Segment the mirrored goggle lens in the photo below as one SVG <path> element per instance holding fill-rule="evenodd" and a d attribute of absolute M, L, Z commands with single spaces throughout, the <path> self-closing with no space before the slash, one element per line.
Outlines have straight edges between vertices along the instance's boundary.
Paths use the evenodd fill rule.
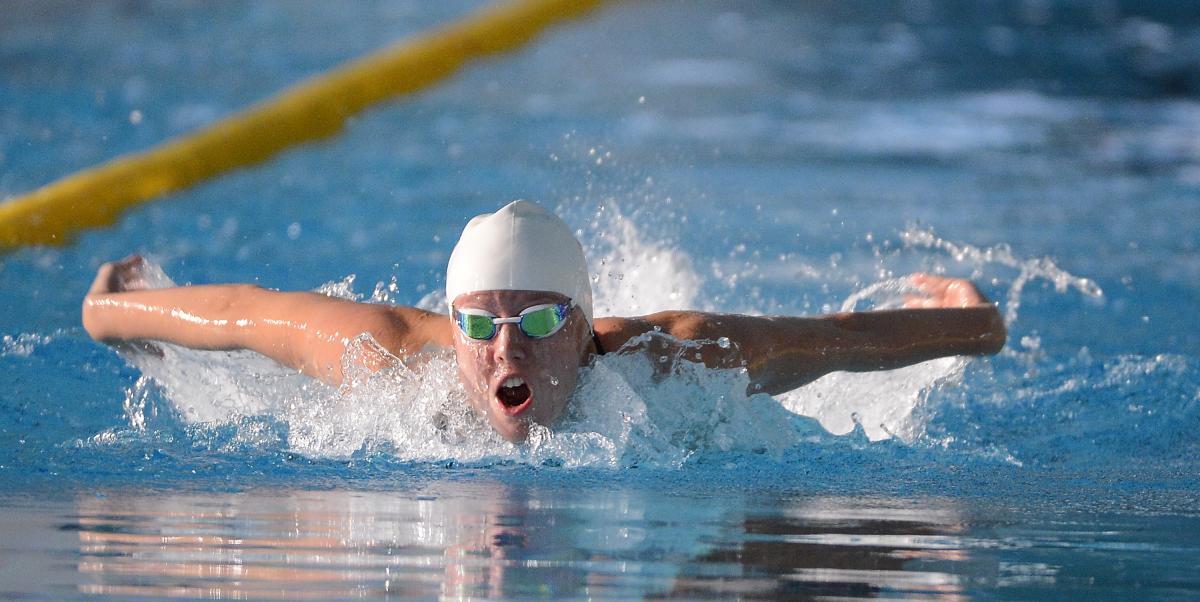
<path fill-rule="evenodd" d="M 489 339 L 494 335 L 496 328 L 491 317 L 487 316 L 459 313 L 459 325 L 464 334 L 470 338 L 478 340 L 485 340 Z"/>
<path fill-rule="evenodd" d="M 538 309 L 521 315 L 520 328 L 528 336 L 538 338 L 549 336 L 558 330 L 563 322 L 564 314 L 562 305 L 555 305 Z"/>
<path fill-rule="evenodd" d="M 467 337 L 477 340 L 488 340 L 495 335 L 498 324 L 517 322 L 522 332 L 533 338 L 542 338 L 552 335 L 561 328 L 570 309 L 570 304 L 549 304 L 528 308 L 515 318 L 499 318 L 479 310 L 463 310 L 457 312 L 457 321 L 460 328 Z"/>

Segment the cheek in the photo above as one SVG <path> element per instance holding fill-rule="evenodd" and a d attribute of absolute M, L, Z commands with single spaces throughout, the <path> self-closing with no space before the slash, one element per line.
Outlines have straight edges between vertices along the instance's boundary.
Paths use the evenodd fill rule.
<path fill-rule="evenodd" d="M 569 337 L 563 337 L 544 341 L 535 348 L 534 356 L 539 364 L 549 373 L 561 377 L 571 368 L 579 366 L 579 354 L 574 341 Z"/>
<path fill-rule="evenodd" d="M 487 352 L 486 345 L 474 345 L 456 342 L 455 348 L 456 360 L 461 380 L 469 392 L 487 391 L 487 375 L 491 373 L 491 368 L 489 360 L 490 356 Z"/>
<path fill-rule="evenodd" d="M 571 332 L 572 336 L 555 337 L 551 340 L 544 341 L 545 345 L 539 346 L 535 355 L 538 364 L 547 378 L 557 382 L 553 389 L 565 390 L 567 395 L 572 391 L 577 380 L 580 363 L 582 343 L 577 334 Z"/>
<path fill-rule="evenodd" d="M 545 379 L 542 384 L 542 395 L 536 408 L 536 421 L 542 424 L 553 425 L 565 411 L 569 404 L 578 380 L 579 364 L 577 357 L 572 356 L 573 350 L 568 346 L 562 349 L 553 359 L 549 359 L 543 366 L 545 373 Z"/>

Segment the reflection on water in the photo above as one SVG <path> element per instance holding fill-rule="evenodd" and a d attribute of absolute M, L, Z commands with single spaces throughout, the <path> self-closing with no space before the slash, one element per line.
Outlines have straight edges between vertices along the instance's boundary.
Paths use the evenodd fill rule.
<path fill-rule="evenodd" d="M 931 507 L 918 510 L 900 507 L 886 501 L 877 506 L 862 507 L 861 501 L 835 498 L 819 498 L 784 508 L 781 515 L 748 516 L 743 520 L 738 540 L 695 559 L 692 574 L 678 579 L 672 595 L 688 597 L 717 595 L 777 599 L 815 597 L 874 597 L 880 595 L 952 600 L 962 599 L 959 575 L 936 570 L 933 565 L 940 562 L 964 562 L 970 558 L 958 536 L 965 531 L 965 524 L 952 509 Z M 704 565 L 738 565 L 740 577 L 713 579 L 707 575 Z"/>
<path fill-rule="evenodd" d="M 282 599 L 408 597 L 708 597 L 779 598 L 895 596 L 953 600 L 963 598 L 962 574 L 978 572 L 964 546 L 965 523 L 952 506 L 907 501 L 818 498 L 759 500 L 677 497 L 631 491 L 540 490 L 486 482 L 435 485 L 419 492 L 295 491 L 189 495 L 79 497 L 75 515 L 63 529 L 78 529 L 80 590 L 87 595 Z"/>

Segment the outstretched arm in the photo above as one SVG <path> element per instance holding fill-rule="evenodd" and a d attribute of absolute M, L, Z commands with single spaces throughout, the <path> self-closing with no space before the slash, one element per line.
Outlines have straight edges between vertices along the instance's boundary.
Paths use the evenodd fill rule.
<path fill-rule="evenodd" d="M 103 265 L 83 303 L 82 316 L 85 329 L 96 340 L 106 342 L 160 340 L 196 349 L 219 350 L 247 349 L 255 351 L 295 369 L 334 384 L 342 382 L 341 359 L 347 343 L 361 333 L 370 333 L 384 348 L 397 355 L 405 350 L 418 350 L 429 342 L 448 344 L 449 335 L 445 317 L 412 308 L 358 303 L 306 292 L 277 292 L 246 284 L 192 286 L 163 289 L 145 289 L 140 282 L 141 257 L 135 257 Z"/>
<path fill-rule="evenodd" d="M 834 314 L 812 318 L 730 315 L 693 312 L 664 312 L 628 322 L 623 338 L 657 327 L 679 339 L 716 341 L 723 336 L 731 341 L 727 349 L 717 345 L 704 345 L 700 350 L 702 362 L 712 367 L 730 368 L 744 365 L 749 371 L 752 386 L 761 385 L 761 390 L 773 394 L 791 390 L 834 371 L 868 371 L 893 369 L 944 356 L 994 354 L 1003 347 L 1007 332 L 998 311 L 969 281 L 918 274 L 911 277 L 914 285 L 928 296 L 909 300 L 904 309 Z"/>

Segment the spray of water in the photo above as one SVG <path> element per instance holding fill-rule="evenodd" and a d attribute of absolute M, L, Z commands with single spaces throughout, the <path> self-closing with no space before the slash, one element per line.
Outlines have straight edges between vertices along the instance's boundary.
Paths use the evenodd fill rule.
<path fill-rule="evenodd" d="M 939 250 L 948 254 L 958 262 L 970 262 L 977 265 L 994 264 L 1016 269 L 1020 271 L 1009 287 L 1005 309 L 1005 322 L 1010 326 L 1016 321 L 1021 302 L 1021 295 L 1026 284 L 1032 280 L 1041 279 L 1051 282 L 1057 292 L 1062 293 L 1072 289 L 1090 297 L 1098 298 L 1103 296 L 1103 290 L 1091 279 L 1075 276 L 1059 268 L 1053 260 L 1047 257 L 1023 259 L 1014 255 L 1009 245 L 1003 243 L 992 247 L 981 248 L 964 243 L 949 241 L 939 237 L 930 229 L 910 225 L 901 235 L 902 240 L 909 246 Z"/>
<path fill-rule="evenodd" d="M 631 218 L 623 213 L 616 199 L 609 198 L 597 208 L 590 222 L 587 256 L 591 258 L 590 268 L 596 302 L 595 309 L 596 315 L 642 315 L 670 309 L 691 309 L 697 307 L 701 281 L 688 254 L 680 249 L 645 237 Z"/>
<path fill-rule="evenodd" d="M 780 400 L 788 409 L 800 414 L 816 417 L 824 428 L 835 434 L 845 434 L 860 426 L 868 438 L 874 441 L 896 437 L 909 443 L 924 436 L 928 413 L 922 412 L 932 394 L 941 387 L 959 384 L 970 360 L 951 356 L 891 371 L 859 374 L 839 373 L 831 374 L 806 387 L 780 396 Z M 982 248 L 941 238 L 931 229 L 911 225 L 900 234 L 903 245 L 914 250 L 944 252 L 957 263 L 966 265 L 979 272 L 989 265 L 1017 270 L 1009 285 L 1002 306 L 1005 322 L 1011 328 L 1016 323 L 1023 290 L 1028 283 L 1035 280 L 1049 281 L 1059 293 L 1075 290 L 1089 297 L 1101 297 L 1104 293 L 1093 281 L 1073 275 L 1059 268 L 1051 258 L 1020 258 L 1005 244 Z M 841 311 L 902 308 L 906 296 L 921 294 L 906 278 L 893 278 L 869 285 L 848 296 L 841 306 Z M 1027 349 L 1027 355 L 1036 350 L 1037 340 L 1027 336 L 1017 343 Z"/>
<path fill-rule="evenodd" d="M 345 384 L 336 389 L 302 377 L 252 353 L 201 352 L 158 343 L 154 348 L 127 348 L 121 352 L 144 373 L 125 398 L 125 409 L 131 428 L 143 430 L 160 411 L 151 394 L 156 386 L 169 406 L 166 413 L 190 425 L 256 425 L 252 418 L 263 415 L 286 425 L 287 448 L 310 457 L 351 457 L 363 454 L 385 454 L 410 461 L 511 462 L 568 466 L 677 466 L 719 451 L 778 454 L 802 442 L 827 435 L 805 416 L 815 418 L 825 430 L 838 436 L 859 428 L 871 441 L 894 437 L 913 442 L 924 434 L 924 404 L 940 384 L 958 382 L 969 362 L 962 358 L 945 358 L 889 372 L 829 375 L 803 388 L 777 397 L 746 393 L 748 380 L 743 370 L 714 371 L 692 361 L 700 344 L 728 346 L 728 341 L 682 342 L 651 332 L 583 369 L 568 415 L 553 428 L 534 427 L 526 444 L 515 445 L 502 439 L 469 410 L 451 351 L 432 350 L 401 359 L 392 357 L 381 370 L 363 369 L 362 355 L 391 356 L 365 334 L 352 342 L 344 362 Z M 598 315 L 638 315 L 672 307 L 695 307 L 703 280 L 684 251 L 647 238 L 615 203 L 604 203 L 597 212 L 587 239 Z M 1092 282 L 1064 272 L 1047 259 L 1028 260 L 1016 258 L 1007 247 L 981 249 L 940 239 L 928 230 L 908 229 L 901 238 L 913 248 L 946 251 L 958 262 L 994 263 L 1020 270 L 1009 292 L 1005 316 L 1015 321 L 1021 288 L 1033 278 L 1046 278 L 1060 290 L 1074 288 L 1093 297 L 1102 293 Z M 896 278 L 867 286 L 845 299 L 842 310 L 896 308 L 912 290 L 905 280 Z M 324 294 L 358 300 L 352 276 L 318 288 Z M 173 285 L 157 266 L 148 263 L 144 277 L 149 286 Z M 440 291 L 426 295 L 418 305 L 440 311 L 443 306 Z M 381 282 L 372 297 L 387 289 Z"/>

